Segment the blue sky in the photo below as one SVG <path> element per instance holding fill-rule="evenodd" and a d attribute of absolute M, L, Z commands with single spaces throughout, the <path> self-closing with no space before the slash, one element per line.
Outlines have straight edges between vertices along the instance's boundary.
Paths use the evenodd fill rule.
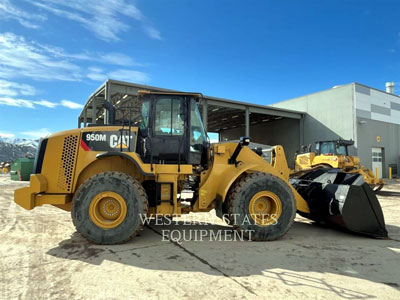
<path fill-rule="evenodd" d="M 395 81 L 399 94 L 400 79 L 400 1 L 343 1 L 314 0 L 292 1 L 164 0 L 101 0 L 0 0 L 0 136 L 36 138 L 44 134 L 76 127 L 79 113 L 88 96 L 106 79 L 110 78 L 180 90 L 201 92 L 205 94 L 267 105 L 275 102 L 356 81 L 383 90 L 387 81 Z"/>

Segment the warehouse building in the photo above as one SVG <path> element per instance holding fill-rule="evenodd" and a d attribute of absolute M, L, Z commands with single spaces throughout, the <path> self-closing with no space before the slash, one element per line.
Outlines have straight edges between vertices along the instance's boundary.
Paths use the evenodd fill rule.
<path fill-rule="evenodd" d="M 288 108 L 305 113 L 303 123 L 303 132 L 304 144 L 311 144 L 318 140 L 343 139 L 354 139 L 354 145 L 351 150 L 351 154 L 359 156 L 362 164 L 374 171 L 378 170 L 380 177 L 387 177 L 391 166 L 395 174 L 399 163 L 400 147 L 400 97 L 394 94 L 394 83 L 389 81 L 386 85 L 386 92 L 357 83 L 338 86 L 328 90 L 276 103 L 272 107 L 283 108 Z"/>
<path fill-rule="evenodd" d="M 355 142 L 350 154 L 359 156 L 365 166 L 374 170 L 378 168 L 380 176 L 387 177 L 389 165 L 393 167 L 395 173 L 399 162 L 400 146 L 400 97 L 393 94 L 393 85 L 389 84 L 387 92 L 382 91 L 356 83 L 352 83 L 309 95 L 288 100 L 267 106 L 207 96 L 204 97 L 200 105 L 204 126 L 209 133 L 217 133 L 219 141 L 236 140 L 243 136 L 250 136 L 253 142 L 266 145 L 283 145 L 289 165 L 293 166 L 295 152 L 300 150 L 302 145 L 314 144 L 317 140 L 346 139 L 351 139 Z M 103 108 L 106 100 L 117 108 L 116 122 L 121 125 L 131 118 L 131 123 L 136 124 L 140 122 L 139 111 L 127 113 L 123 108 L 128 106 L 139 108 L 138 90 L 165 91 L 172 91 L 167 89 L 113 80 L 107 80 L 90 96 L 79 117 L 78 122 L 79 127 L 91 124 L 107 124 L 107 111 Z"/>

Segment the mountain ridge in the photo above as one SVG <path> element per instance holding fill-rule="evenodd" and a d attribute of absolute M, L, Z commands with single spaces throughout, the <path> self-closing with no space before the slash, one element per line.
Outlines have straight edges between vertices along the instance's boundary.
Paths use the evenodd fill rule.
<path fill-rule="evenodd" d="M 12 162 L 18 158 L 21 158 L 26 156 L 30 157 L 34 157 L 39 143 L 39 140 L 19 138 L 12 138 L 0 137 L 0 162 Z"/>

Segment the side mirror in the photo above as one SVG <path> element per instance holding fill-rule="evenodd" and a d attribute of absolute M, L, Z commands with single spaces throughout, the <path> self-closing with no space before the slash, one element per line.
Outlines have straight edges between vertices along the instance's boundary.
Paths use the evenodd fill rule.
<path fill-rule="evenodd" d="M 240 137 L 240 139 L 239 143 L 243 146 L 248 146 L 250 143 L 250 137 Z"/>

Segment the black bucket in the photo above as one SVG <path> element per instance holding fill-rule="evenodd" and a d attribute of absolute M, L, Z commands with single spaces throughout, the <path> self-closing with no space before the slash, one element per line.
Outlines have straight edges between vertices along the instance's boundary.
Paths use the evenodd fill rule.
<path fill-rule="evenodd" d="M 310 214 L 306 214 L 302 213 L 303 216 L 318 222 L 324 222 L 340 226 L 350 231 L 373 237 L 382 238 L 386 238 L 388 235 L 385 225 L 383 213 L 377 197 L 370 187 L 364 181 L 362 175 L 355 173 L 351 174 L 342 172 L 337 169 L 318 169 L 305 174 L 298 178 L 292 178 L 291 183 L 308 204 L 310 209 Z"/>

